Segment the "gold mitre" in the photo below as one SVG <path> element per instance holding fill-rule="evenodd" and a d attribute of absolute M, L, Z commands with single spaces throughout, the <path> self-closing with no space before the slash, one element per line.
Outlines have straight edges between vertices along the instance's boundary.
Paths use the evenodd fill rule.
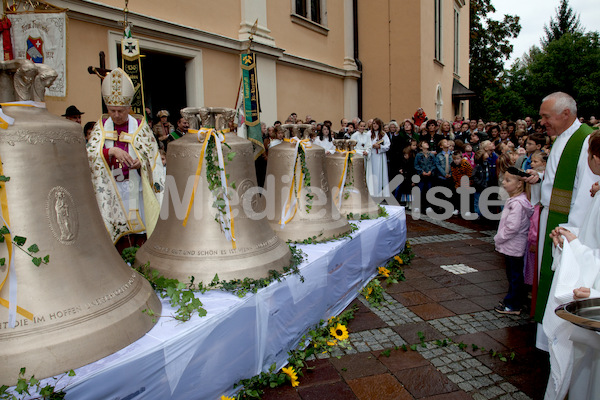
<path fill-rule="evenodd" d="M 106 75 L 102 83 L 102 90 L 101 90 L 104 101 L 107 106 L 130 106 L 135 92 L 133 83 L 127 74 L 120 68 L 116 68 Z"/>

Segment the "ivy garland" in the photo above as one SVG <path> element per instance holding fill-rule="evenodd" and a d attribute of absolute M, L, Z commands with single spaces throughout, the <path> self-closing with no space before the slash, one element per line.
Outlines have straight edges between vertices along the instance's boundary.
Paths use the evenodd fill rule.
<path fill-rule="evenodd" d="M 343 239 L 347 237 L 351 237 L 351 234 L 359 229 L 358 225 L 354 223 L 349 223 L 351 229 L 347 232 L 336 235 L 326 238 L 322 238 L 323 234 L 322 232 L 318 235 L 313 236 L 306 239 L 295 241 L 288 240 L 287 243 L 290 244 L 315 244 L 336 241 Z"/>
<path fill-rule="evenodd" d="M 298 145 L 298 155 L 300 159 L 301 165 L 301 169 L 303 176 L 303 184 L 306 191 L 306 196 L 305 194 L 306 202 L 306 212 L 309 213 L 311 212 L 314 196 L 311 190 L 311 179 L 310 172 L 307 166 L 306 161 L 306 155 L 302 145 Z M 296 190 L 296 196 L 297 194 L 297 187 Z"/>
<path fill-rule="evenodd" d="M 226 208 L 225 194 L 222 188 L 221 173 L 222 169 L 218 166 L 218 156 L 216 153 L 216 145 L 214 135 L 207 135 L 208 144 L 207 145 L 205 154 L 206 166 L 206 177 L 209 191 L 215 196 L 215 200 L 212 205 L 224 218 L 226 215 Z M 229 152 L 227 155 L 227 161 L 232 161 L 236 154 L 235 152 Z M 231 188 L 236 189 L 235 182 L 231 182 Z M 231 150 L 231 147 L 225 142 L 222 144 Z M 218 217 L 215 217 L 215 221 L 219 222 Z M 226 174 L 226 178 L 229 179 L 229 174 Z M 224 165 L 228 165 L 226 161 Z"/>
<path fill-rule="evenodd" d="M 346 179 L 343 190 L 344 190 L 344 198 L 345 200 L 349 199 L 350 193 L 350 191 L 345 189 L 347 189 L 354 186 L 354 175 L 352 165 L 352 161 L 353 153 L 349 153 L 348 158 L 348 160 L 346 168 Z"/>
<path fill-rule="evenodd" d="M 388 217 L 389 215 L 386 210 L 385 208 L 380 205 L 378 207 L 378 214 L 376 218 L 371 217 L 368 213 L 361 214 L 359 215 L 352 213 L 348 213 L 347 215 L 347 219 L 350 220 L 363 220 L 376 219 L 382 217 Z"/>
<path fill-rule="evenodd" d="M 298 267 L 304 259 L 305 254 L 294 246 L 289 245 L 292 256 L 289 265 L 283 268 L 283 273 L 275 270 L 270 270 L 268 277 L 257 279 L 247 278 L 227 281 L 219 279 L 217 274 L 208 285 L 201 282 L 196 285 L 192 276 L 187 284 L 176 279 L 167 278 L 159 274 L 159 272 L 150 268 L 149 262 L 134 269 L 146 278 L 162 298 L 169 297 L 171 305 L 177 309 L 173 318 L 184 322 L 189 320 L 196 312 L 200 318 L 205 316 L 207 312 L 200 300 L 195 297 L 195 292 L 205 293 L 210 290 L 217 289 L 230 292 L 241 298 L 250 293 L 256 293 L 258 289 L 266 287 L 275 280 L 280 281 L 284 276 L 294 274 L 300 275 L 300 281 L 305 282 Z M 123 250 L 121 256 L 128 264 L 133 265 L 137 251 L 140 247 L 130 247 Z M 144 312 L 152 317 L 154 322 L 156 316 L 153 310 L 145 308 Z"/>

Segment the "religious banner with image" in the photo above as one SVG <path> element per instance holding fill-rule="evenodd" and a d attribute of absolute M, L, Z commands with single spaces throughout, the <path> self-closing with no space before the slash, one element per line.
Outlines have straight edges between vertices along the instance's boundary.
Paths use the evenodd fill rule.
<path fill-rule="evenodd" d="M 242 82 L 244 101 L 243 101 L 245 113 L 245 124 L 247 128 L 247 139 L 251 141 L 254 145 L 254 158 L 255 160 L 265 151 L 262 136 L 260 121 L 260 112 L 258 86 L 256 68 L 256 60 L 255 53 L 241 53 Z"/>
<path fill-rule="evenodd" d="M 141 59 L 139 41 L 130 37 L 126 37 L 121 40 L 122 68 L 129 76 L 133 83 L 135 91 L 131 106 L 134 114 L 145 115 L 145 106 L 143 90 L 143 85 L 141 65 Z M 126 31 L 126 36 L 129 34 Z"/>
<path fill-rule="evenodd" d="M 66 76 L 66 13 L 27 13 L 7 14 L 12 26 L 11 31 L 13 51 L 15 59 L 29 59 L 36 63 L 43 63 L 56 70 L 58 76 L 54 82 L 46 91 L 46 96 L 65 97 L 67 93 Z"/>

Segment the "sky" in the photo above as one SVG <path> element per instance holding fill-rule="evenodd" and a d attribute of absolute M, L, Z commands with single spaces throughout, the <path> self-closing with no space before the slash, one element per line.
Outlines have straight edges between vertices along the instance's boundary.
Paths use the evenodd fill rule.
<path fill-rule="evenodd" d="M 508 69 L 516 59 L 522 57 L 523 54 L 528 52 L 529 48 L 534 45 L 540 47 L 540 39 L 545 36 L 544 25 L 549 25 L 551 18 L 556 16 L 556 10 L 560 4 L 560 0 L 492 0 L 492 4 L 495 8 L 497 12 L 492 15 L 492 19 L 501 21 L 504 14 L 516 15 L 520 17 L 521 30 L 517 38 L 510 41 L 513 45 L 513 52 L 510 59 L 504 64 Z M 592 31 L 596 31 L 600 32 L 600 0 L 569 0 L 569 5 L 575 12 L 579 14 L 581 24 L 584 28 L 586 32 Z"/>

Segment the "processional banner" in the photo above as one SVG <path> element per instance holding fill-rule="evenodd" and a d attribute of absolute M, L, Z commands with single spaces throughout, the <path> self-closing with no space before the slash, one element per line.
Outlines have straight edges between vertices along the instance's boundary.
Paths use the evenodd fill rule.
<path fill-rule="evenodd" d="M 134 114 L 145 115 L 145 105 L 143 89 L 143 85 L 141 65 L 141 56 L 140 52 L 139 41 L 130 37 L 125 37 L 121 42 L 122 64 L 122 69 L 128 74 L 131 79 L 135 89 L 135 91 L 131 106 Z"/>
<path fill-rule="evenodd" d="M 19 59 L 29 59 L 36 63 L 43 63 L 54 69 L 58 74 L 56 79 L 46 92 L 46 96 L 65 97 L 67 93 L 66 76 L 66 13 L 35 13 L 7 14 L 12 25 L 11 32 L 14 58 Z"/>
<path fill-rule="evenodd" d="M 259 116 L 260 112 L 258 87 L 256 69 L 256 62 L 255 53 L 241 53 L 242 83 L 244 96 L 245 124 L 247 128 L 247 139 L 251 141 L 254 145 L 254 159 L 258 158 L 265 150 L 263 141 Z"/>

